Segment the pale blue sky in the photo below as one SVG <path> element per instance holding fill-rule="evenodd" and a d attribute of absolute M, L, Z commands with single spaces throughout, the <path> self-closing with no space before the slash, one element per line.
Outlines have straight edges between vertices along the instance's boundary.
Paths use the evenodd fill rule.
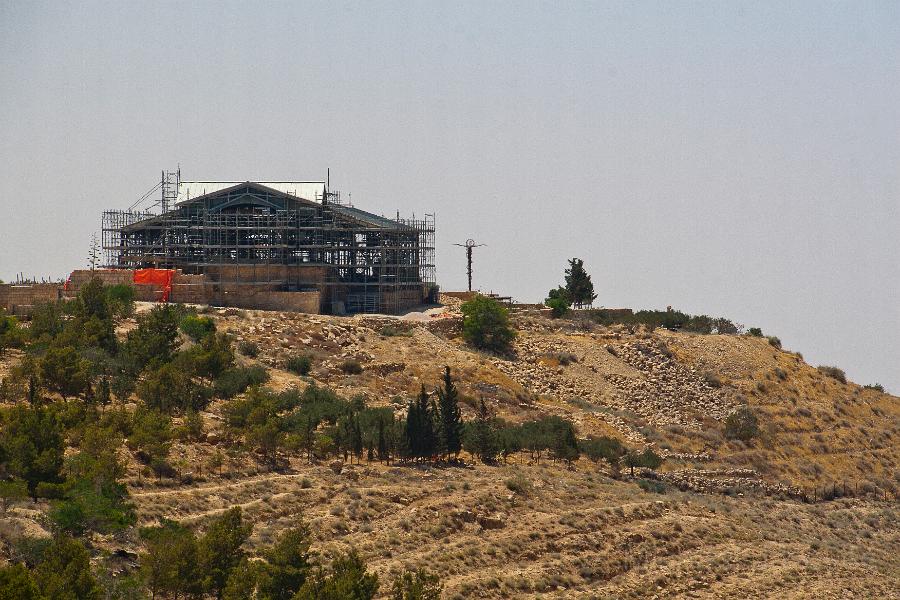
<path fill-rule="evenodd" d="M 185 179 L 317 179 L 331 166 L 333 187 L 352 192 L 355 205 L 382 214 L 436 212 L 438 229 L 438 279 L 446 290 L 465 286 L 463 250 L 451 245 L 470 237 L 490 245 L 476 251 L 475 285 L 535 302 L 560 281 L 567 256 L 583 256 L 604 306 L 666 307 L 725 316 L 776 335 L 814 364 L 838 364 L 860 383 L 879 381 L 900 390 L 900 3 L 815 3 L 336 3 L 0 2 L 0 278 L 17 273 L 60 276 L 83 263 L 102 208 L 126 207 L 158 180 L 160 170 L 180 163 Z"/>

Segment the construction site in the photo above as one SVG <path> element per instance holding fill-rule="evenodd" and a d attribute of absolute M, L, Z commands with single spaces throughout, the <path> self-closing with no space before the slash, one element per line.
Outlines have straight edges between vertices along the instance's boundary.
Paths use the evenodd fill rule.
<path fill-rule="evenodd" d="M 396 314 L 436 299 L 434 255 L 434 216 L 427 214 L 419 219 L 388 218 L 364 211 L 341 199 L 340 192 L 329 190 L 329 181 L 182 181 L 180 170 L 162 172 L 160 181 L 127 209 L 102 212 L 102 268 L 74 271 L 65 285 L 65 293 L 71 294 L 92 277 L 99 277 L 107 284 L 131 284 L 137 289 L 137 299 L 330 314 L 379 313 Z"/>

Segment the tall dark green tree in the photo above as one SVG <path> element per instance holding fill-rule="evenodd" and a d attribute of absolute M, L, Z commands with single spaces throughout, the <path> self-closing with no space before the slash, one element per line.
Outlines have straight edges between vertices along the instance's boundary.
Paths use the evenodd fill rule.
<path fill-rule="evenodd" d="M 435 430 L 435 421 L 429 396 L 423 385 L 417 398 L 410 402 L 406 421 L 405 434 L 408 454 L 412 459 L 426 459 L 434 456 L 437 445 L 437 438 Z"/>
<path fill-rule="evenodd" d="M 451 376 L 450 366 L 445 366 L 442 386 L 437 389 L 438 401 L 438 407 L 440 426 L 440 443 L 441 449 L 449 459 L 450 454 L 457 457 L 462 448 L 463 427 L 461 413 L 458 402 L 459 394 Z"/>
<path fill-rule="evenodd" d="M 594 288 L 590 277 L 584 269 L 583 259 L 573 258 L 569 260 L 569 268 L 565 270 L 565 288 L 567 297 L 570 302 L 578 308 L 591 305 L 597 296 L 594 292 Z"/>

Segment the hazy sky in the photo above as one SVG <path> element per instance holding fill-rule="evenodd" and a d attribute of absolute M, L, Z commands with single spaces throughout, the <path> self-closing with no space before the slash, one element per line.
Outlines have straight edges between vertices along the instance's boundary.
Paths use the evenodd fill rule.
<path fill-rule="evenodd" d="M 604 306 L 665 307 L 725 316 L 776 335 L 813 364 L 837 364 L 859 383 L 878 382 L 900 393 L 900 6 L 897 2 L 791 3 L 483 3 L 68 3 L 0 0 L 0 277 L 62 275 L 85 264 L 91 232 L 98 230 L 103 208 L 125 208 L 159 180 L 160 171 L 180 164 L 185 180 L 322 179 L 330 166 L 333 187 L 352 194 L 354 205 L 380 214 L 436 212 L 438 280 L 446 290 L 465 287 L 464 250 L 451 245 L 471 237 L 489 246 L 476 250 L 475 285 L 535 302 L 561 281 L 567 256 L 583 257 Z"/>

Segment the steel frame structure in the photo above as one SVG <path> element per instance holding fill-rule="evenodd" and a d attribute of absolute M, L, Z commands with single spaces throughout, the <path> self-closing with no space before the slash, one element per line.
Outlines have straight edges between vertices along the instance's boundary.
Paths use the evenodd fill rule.
<path fill-rule="evenodd" d="M 173 268 L 188 274 L 205 274 L 210 280 L 212 301 L 224 286 L 250 286 L 280 291 L 320 290 L 323 312 L 399 313 L 435 292 L 434 215 L 427 215 L 422 219 L 387 219 L 341 203 L 339 193 L 326 190 L 319 201 L 305 199 L 255 183 L 249 182 L 176 203 L 180 173 L 162 173 L 160 210 L 107 210 L 102 215 L 102 243 L 107 268 Z"/>

